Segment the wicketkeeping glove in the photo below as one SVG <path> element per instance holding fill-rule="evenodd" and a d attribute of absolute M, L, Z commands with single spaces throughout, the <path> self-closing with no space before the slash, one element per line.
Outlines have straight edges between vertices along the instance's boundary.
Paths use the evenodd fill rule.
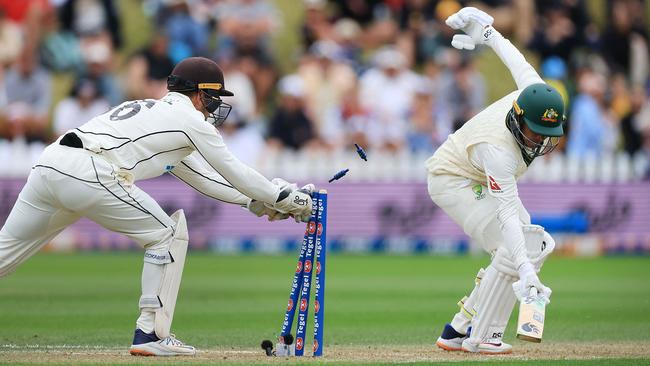
<path fill-rule="evenodd" d="M 450 16 L 446 20 L 446 24 L 456 30 L 461 30 L 467 34 L 464 35 L 460 34 L 454 35 L 451 43 L 454 48 L 461 49 L 466 49 L 470 50 L 474 49 L 477 44 L 485 44 L 498 33 L 492 26 L 494 20 L 492 16 L 474 7 L 465 7 L 456 13 Z"/>
<path fill-rule="evenodd" d="M 312 205 L 311 194 L 315 189 L 314 184 L 308 184 L 297 190 L 297 185 L 288 182 L 280 178 L 276 178 L 271 181 L 280 187 L 281 191 L 277 201 L 272 205 L 267 203 L 266 206 L 275 210 L 283 214 L 287 214 L 293 217 L 296 222 L 307 222 L 311 214 Z"/>
<path fill-rule="evenodd" d="M 286 219 L 291 216 L 285 213 L 281 213 L 274 209 L 266 206 L 264 202 L 260 201 L 252 200 L 247 204 L 246 209 L 258 217 L 267 216 L 269 221 L 277 221 Z"/>

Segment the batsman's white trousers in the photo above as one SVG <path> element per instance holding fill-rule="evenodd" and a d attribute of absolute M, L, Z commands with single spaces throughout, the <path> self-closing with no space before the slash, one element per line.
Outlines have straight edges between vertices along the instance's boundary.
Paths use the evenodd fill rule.
<path fill-rule="evenodd" d="M 428 191 L 433 202 L 445 211 L 453 221 L 457 223 L 470 238 L 481 246 L 487 252 L 491 254 L 503 244 L 503 237 L 498 219 L 496 214 L 499 203 L 497 199 L 489 194 L 487 187 L 475 188 L 480 183 L 462 177 L 450 175 L 436 175 L 428 173 Z M 530 216 L 519 200 L 518 208 L 519 216 L 522 225 L 530 225 Z"/>
<path fill-rule="evenodd" d="M 86 217 L 109 230 L 126 235 L 147 249 L 164 249 L 170 245 L 173 235 L 173 221 L 150 196 L 135 186 L 125 186 L 114 174 L 112 165 L 97 154 L 80 149 L 53 144 L 47 147 L 32 171 L 0 233 L 0 277 L 8 274 L 64 229 L 81 217 Z"/>

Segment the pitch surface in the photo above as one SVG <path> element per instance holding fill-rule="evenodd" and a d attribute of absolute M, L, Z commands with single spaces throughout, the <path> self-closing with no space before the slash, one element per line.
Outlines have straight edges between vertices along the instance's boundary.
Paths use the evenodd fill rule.
<path fill-rule="evenodd" d="M 15 273 L 0 281 L 0 364 L 140 364 L 159 363 L 190 364 L 295 364 L 299 363 L 376 364 L 383 362 L 477 364 L 475 363 L 533 360 L 538 364 L 554 364 L 563 359 L 576 364 L 648 364 L 650 357 L 650 282 L 650 258 L 610 258 L 588 259 L 550 258 L 540 277 L 553 291 L 552 301 L 548 308 L 544 342 L 539 346 L 514 339 L 514 315 L 505 338 L 515 346 L 515 355 L 497 359 L 471 355 L 448 353 L 434 348 L 433 344 L 444 324 L 456 310 L 455 302 L 470 290 L 476 269 L 488 263 L 488 258 L 336 255 L 328 257 L 325 329 L 326 357 L 322 360 L 268 359 L 259 347 L 260 340 L 276 336 L 280 327 L 295 261 L 294 256 L 219 256 L 194 252 L 189 254 L 174 322 L 173 330 L 180 339 L 203 350 L 197 357 L 167 360 L 133 358 L 127 354 L 136 316 L 142 255 L 136 251 L 122 254 L 105 253 L 83 254 L 40 254 L 31 259 Z"/>

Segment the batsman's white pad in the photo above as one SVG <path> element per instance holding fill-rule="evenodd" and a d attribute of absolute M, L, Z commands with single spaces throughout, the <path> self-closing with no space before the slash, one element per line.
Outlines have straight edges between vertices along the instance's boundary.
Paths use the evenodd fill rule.
<path fill-rule="evenodd" d="M 450 324 L 456 331 L 462 334 L 467 334 L 468 327 L 471 325 L 471 321 L 476 313 L 476 304 L 480 285 L 485 273 L 485 269 L 480 268 L 475 278 L 475 286 L 470 295 L 462 298 L 458 303 L 460 309 L 458 313 L 456 313 Z"/>
<path fill-rule="evenodd" d="M 174 234 L 167 251 L 161 250 L 149 250 L 145 252 L 142 284 L 143 294 L 140 299 L 140 310 L 152 310 L 155 314 L 154 329 L 156 334 L 161 340 L 169 337 L 176 302 L 182 276 L 189 240 L 186 221 L 183 210 L 178 210 L 170 217 L 175 223 Z"/>
<path fill-rule="evenodd" d="M 478 293 L 477 313 L 472 320 L 472 329 L 469 340 L 472 344 L 477 345 L 481 343 L 493 343 L 497 344 L 501 342 L 506 327 L 516 301 L 512 288 L 512 284 L 516 281 L 516 277 L 507 274 L 498 270 L 491 264 L 486 270 L 480 285 Z"/>
<path fill-rule="evenodd" d="M 528 257 L 538 274 L 541 269 L 543 264 L 546 259 L 554 250 L 556 245 L 554 239 L 546 232 L 542 226 L 538 225 L 522 225 L 522 230 L 524 235 L 526 248 Z M 501 271 L 505 272 L 518 278 L 519 275 L 514 263 L 510 258 L 506 251 L 499 248 L 496 253 L 492 263 Z"/>

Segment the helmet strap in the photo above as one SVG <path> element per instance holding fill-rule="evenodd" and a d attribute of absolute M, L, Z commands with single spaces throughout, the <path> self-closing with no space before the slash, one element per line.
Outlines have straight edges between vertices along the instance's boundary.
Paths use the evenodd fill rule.
<path fill-rule="evenodd" d="M 535 152 L 531 154 L 526 146 L 524 141 L 524 137 L 521 124 L 523 123 L 521 116 L 516 113 L 516 109 L 514 106 L 510 110 L 506 116 L 506 125 L 509 130 L 512 134 L 520 148 L 521 153 L 523 159 L 527 166 L 530 166 L 534 158 L 538 156 Z"/>

